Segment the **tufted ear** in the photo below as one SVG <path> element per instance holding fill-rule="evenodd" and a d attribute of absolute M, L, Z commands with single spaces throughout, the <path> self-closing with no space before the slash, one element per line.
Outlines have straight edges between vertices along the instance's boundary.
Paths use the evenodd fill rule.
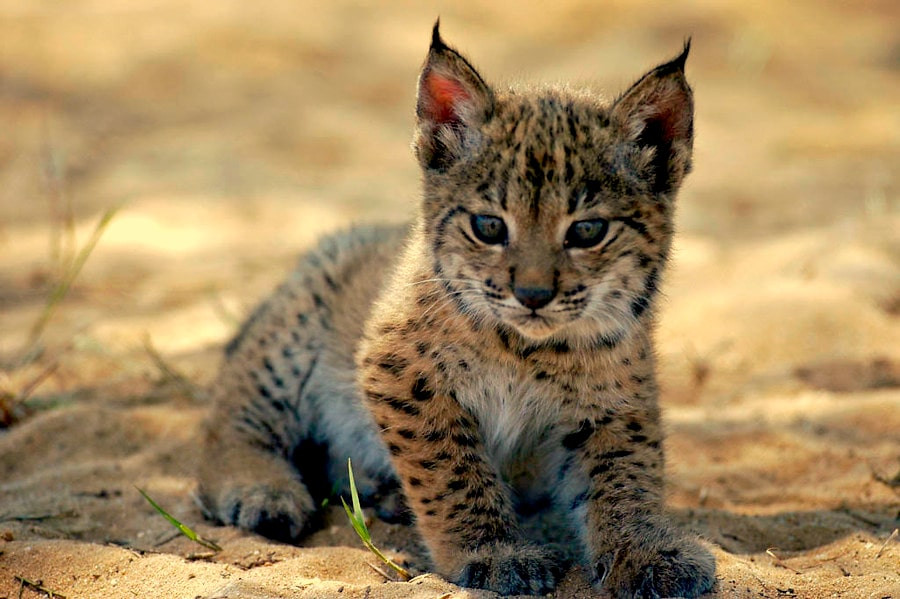
<path fill-rule="evenodd" d="M 622 130 L 626 140 L 655 149 L 652 164 L 652 185 L 656 194 L 677 190 L 686 174 L 690 171 L 693 139 L 693 102 L 692 91 L 686 80 L 684 70 L 690 47 L 688 39 L 682 53 L 676 58 L 651 70 L 625 92 L 614 104 L 611 111 L 611 118 Z"/>
<path fill-rule="evenodd" d="M 427 169 L 444 170 L 461 157 L 479 140 L 479 127 L 492 116 L 494 108 L 494 96 L 491 90 L 467 60 L 455 50 L 447 46 L 440 37 L 438 20 L 434 25 L 430 49 L 419 77 L 416 111 L 417 123 L 414 145 L 420 164 Z"/>

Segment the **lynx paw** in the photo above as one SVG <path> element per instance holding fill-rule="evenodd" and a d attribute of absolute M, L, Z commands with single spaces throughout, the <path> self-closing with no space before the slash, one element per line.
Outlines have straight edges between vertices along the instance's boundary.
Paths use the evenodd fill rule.
<path fill-rule="evenodd" d="M 222 522 L 250 530 L 272 539 L 284 542 L 292 542 L 297 540 L 314 527 L 316 511 L 313 500 L 303 485 L 296 481 L 283 481 L 279 484 L 259 484 L 243 486 L 237 485 L 223 489 L 218 495 L 218 501 L 210 501 L 205 496 L 203 500 L 212 516 Z"/>
<path fill-rule="evenodd" d="M 482 551 L 465 565 L 455 581 L 459 586 L 491 590 L 502 595 L 543 594 L 553 591 L 568 565 L 565 557 L 562 553 L 547 547 L 532 547 L 496 546 Z"/>
<path fill-rule="evenodd" d="M 645 546 L 635 543 L 632 547 L 604 555 L 595 562 L 593 583 L 597 587 L 604 587 L 617 599 L 660 599 L 668 597 L 693 598 L 712 590 L 715 583 L 715 561 L 713 556 L 696 541 L 682 538 L 671 538 Z"/>

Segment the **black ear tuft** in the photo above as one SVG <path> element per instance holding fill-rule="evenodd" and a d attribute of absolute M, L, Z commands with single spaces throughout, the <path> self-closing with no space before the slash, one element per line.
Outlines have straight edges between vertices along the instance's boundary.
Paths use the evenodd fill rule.
<path fill-rule="evenodd" d="M 671 65 L 684 73 L 686 61 L 688 57 L 690 51 L 691 45 L 691 39 L 689 36 L 685 41 L 683 50 L 681 54 L 670 62 Z"/>
<path fill-rule="evenodd" d="M 417 127 L 414 143 L 417 156 L 425 169 L 444 170 L 471 150 L 478 137 L 478 129 L 494 113 L 494 94 L 474 68 L 464 57 L 444 42 L 440 35 L 438 19 L 433 28 L 431 43 L 428 55 L 419 77 L 416 111 Z"/>
<path fill-rule="evenodd" d="M 430 49 L 435 50 L 439 50 L 447 48 L 446 44 L 445 44 L 440 35 L 440 17 L 438 17 L 435 22 L 432 32 L 432 37 Z"/>
<path fill-rule="evenodd" d="M 655 193 L 675 191 L 691 167 L 693 135 L 693 96 L 684 74 L 685 65 L 690 49 L 690 39 L 688 39 L 681 54 L 672 60 L 660 65 L 646 74 L 617 100 L 612 107 L 611 115 L 622 131 L 626 142 L 634 142 L 641 146 L 653 148 L 655 152 L 650 175 L 652 188 Z"/>

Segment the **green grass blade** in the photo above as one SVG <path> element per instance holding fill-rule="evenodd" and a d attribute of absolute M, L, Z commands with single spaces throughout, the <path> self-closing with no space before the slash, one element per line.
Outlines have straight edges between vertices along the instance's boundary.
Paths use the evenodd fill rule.
<path fill-rule="evenodd" d="M 354 530 L 364 543 L 371 543 L 371 538 L 364 521 L 362 521 L 356 516 L 341 496 L 342 503 L 350 521 L 351 525 Z"/>
<path fill-rule="evenodd" d="M 348 458 L 348 465 L 349 481 L 351 494 L 351 498 L 353 506 L 353 511 L 355 518 L 365 535 L 363 540 L 371 542 L 371 536 L 365 523 L 365 516 L 360 503 L 354 477 L 350 458 Z"/>
<path fill-rule="evenodd" d="M 217 552 L 222 551 L 221 547 L 212 541 L 202 538 L 190 528 L 182 523 L 172 516 L 158 504 L 142 489 L 135 487 L 157 512 L 159 513 L 186 537 L 191 540 L 209 549 Z"/>
<path fill-rule="evenodd" d="M 380 551 L 374 544 L 371 539 L 371 535 L 365 522 L 365 516 L 360 503 L 353 474 L 351 461 L 348 458 L 348 469 L 351 495 L 351 499 L 353 506 L 352 510 L 342 496 L 341 501 L 352 527 L 367 548 L 383 562 L 390 567 L 404 580 L 409 580 L 411 576 L 408 571 L 394 562 Z"/>

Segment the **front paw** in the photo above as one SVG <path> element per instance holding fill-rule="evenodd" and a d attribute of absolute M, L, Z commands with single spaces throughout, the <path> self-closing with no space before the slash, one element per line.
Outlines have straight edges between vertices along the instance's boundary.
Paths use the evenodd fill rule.
<path fill-rule="evenodd" d="M 482 549 L 464 566 L 454 582 L 463 587 L 491 590 L 502 595 L 532 595 L 543 594 L 553 591 L 568 567 L 567 559 L 563 553 L 548 547 L 502 545 Z"/>
<path fill-rule="evenodd" d="M 595 561 L 593 582 L 596 587 L 603 587 L 614 597 L 621 599 L 659 599 L 669 597 L 693 598 L 712 590 L 715 583 L 715 560 L 712 554 L 693 539 L 664 535 L 644 544 L 637 540 L 616 551 L 604 555 Z"/>
<path fill-rule="evenodd" d="M 267 484 L 263 483 L 227 486 L 221 489 L 215 498 L 201 494 L 201 499 L 210 516 L 225 524 L 235 525 L 272 539 L 288 543 L 297 541 L 314 527 L 316 512 L 314 503 L 306 488 L 299 482 L 292 480 L 286 480 Z"/>

